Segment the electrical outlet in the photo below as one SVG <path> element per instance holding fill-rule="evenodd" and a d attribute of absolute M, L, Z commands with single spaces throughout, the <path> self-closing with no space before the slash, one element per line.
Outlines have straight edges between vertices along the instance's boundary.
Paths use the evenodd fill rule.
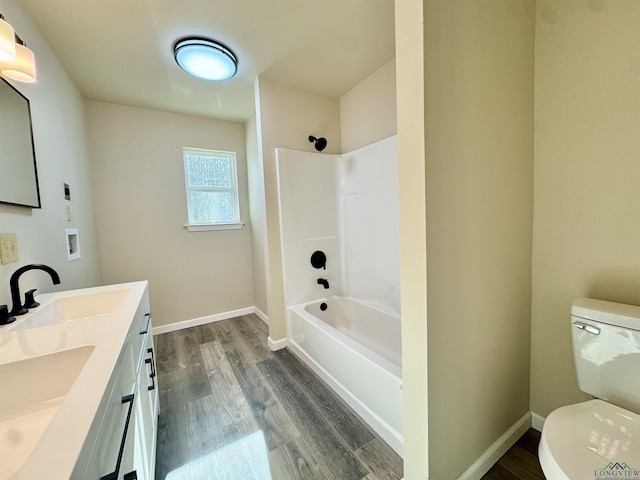
<path fill-rule="evenodd" d="M 0 264 L 6 264 L 16 262 L 19 260 L 18 255 L 17 238 L 15 234 L 2 234 L 0 237 Z"/>

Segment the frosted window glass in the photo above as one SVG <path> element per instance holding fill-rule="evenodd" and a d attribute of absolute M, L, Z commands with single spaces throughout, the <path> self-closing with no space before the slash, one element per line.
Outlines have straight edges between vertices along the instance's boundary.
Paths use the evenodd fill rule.
<path fill-rule="evenodd" d="M 185 182 L 187 198 L 188 219 L 189 225 L 228 223 L 240 223 L 239 214 L 235 153 L 184 148 L 183 154 L 185 173 Z"/>
<path fill-rule="evenodd" d="M 209 223 L 234 222 L 233 205 L 231 192 L 199 192 L 195 191 L 191 193 L 191 223 Z"/>
<path fill-rule="evenodd" d="M 188 184 L 192 187 L 232 187 L 231 159 L 212 156 L 194 155 L 190 153 L 187 157 Z"/>

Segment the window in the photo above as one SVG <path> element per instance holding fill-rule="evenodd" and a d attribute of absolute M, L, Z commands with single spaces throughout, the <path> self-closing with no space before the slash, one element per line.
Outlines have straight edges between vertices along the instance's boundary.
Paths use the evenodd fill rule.
<path fill-rule="evenodd" d="M 243 228 L 239 216 L 239 209 L 235 153 L 191 148 L 183 148 L 188 216 L 188 223 L 186 227 L 190 230 L 235 229 Z"/>

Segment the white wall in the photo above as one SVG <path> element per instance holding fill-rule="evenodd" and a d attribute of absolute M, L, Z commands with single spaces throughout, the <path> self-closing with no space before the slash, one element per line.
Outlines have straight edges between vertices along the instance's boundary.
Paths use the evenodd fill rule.
<path fill-rule="evenodd" d="M 257 144 L 257 133 L 256 118 L 255 113 L 245 124 L 245 134 L 246 140 L 249 208 L 249 215 L 251 227 L 251 235 L 253 267 L 254 306 L 266 317 L 268 310 L 268 305 L 266 283 L 266 268 L 265 257 L 267 253 L 266 240 L 265 199 L 263 179 L 264 175 Z"/>
<path fill-rule="evenodd" d="M 9 278 L 18 267 L 31 263 L 44 263 L 54 268 L 61 276 L 61 284 L 54 288 L 48 275 L 43 272 L 30 272 L 23 275 L 20 283 L 22 292 L 37 287 L 40 293 L 56 290 L 64 290 L 99 285 L 101 278 L 94 214 L 85 119 L 82 97 L 19 2 L 0 0 L 0 11 L 35 54 L 38 80 L 35 84 L 12 83 L 30 102 L 42 209 L 33 209 L 0 204 L 0 233 L 16 233 L 18 242 L 19 262 L 0 266 L 0 304 L 10 304 Z M 71 262 L 67 261 L 65 228 L 77 228 L 80 236 L 82 258 Z M 64 201 L 63 183 L 69 184 L 71 191 L 71 202 Z M 65 221 L 65 204 L 71 207 L 71 221 Z"/>
<path fill-rule="evenodd" d="M 182 150 L 184 146 L 236 152 L 241 221 L 249 221 L 244 126 L 238 123 L 92 101 L 87 104 L 101 262 L 105 284 L 148 279 L 155 326 L 160 326 L 254 306 L 251 235 L 249 223 L 240 230 L 189 232 L 184 228 L 187 218 Z"/>
<path fill-rule="evenodd" d="M 611 0 L 595 2 L 567 2 L 537 0 L 535 78 L 536 109 L 532 324 L 531 410 L 545 417 L 557 407 L 587 399 L 587 395 L 579 391 L 573 362 L 569 313 L 571 301 L 580 296 L 640 305 L 640 162 L 638 153 L 640 149 L 640 60 L 637 47 L 640 43 L 640 3 L 632 0 Z"/>
<path fill-rule="evenodd" d="M 339 105 L 338 100 L 297 88 L 284 85 L 259 77 L 256 82 L 256 118 L 259 156 L 263 167 L 265 193 L 267 257 L 265 261 L 267 272 L 268 315 L 270 322 L 270 338 L 275 341 L 286 338 L 280 230 L 275 153 L 275 148 L 288 148 L 310 152 L 315 151 L 312 143 L 308 142 L 308 136 L 324 137 L 329 141 L 325 153 L 340 153 L 340 141 Z"/>
<path fill-rule="evenodd" d="M 529 371 L 533 186 L 533 72 L 535 1 L 488 0 L 432 0 L 425 4 L 426 209 L 429 427 L 429 477 L 435 479 L 457 478 L 529 410 Z"/>
<path fill-rule="evenodd" d="M 396 86 L 398 145 L 399 216 L 402 330 L 404 473 L 406 479 L 426 479 L 429 475 L 429 436 L 427 364 L 428 358 L 427 327 L 427 271 L 425 159 L 425 110 L 424 5 L 423 0 L 404 0 L 395 2 L 395 29 L 397 82 Z"/>
<path fill-rule="evenodd" d="M 396 76 L 395 59 L 393 59 L 365 79 L 340 98 L 340 117 L 342 148 L 342 152 L 348 152 L 382 139 L 389 137 L 397 133 L 396 84 Z"/>

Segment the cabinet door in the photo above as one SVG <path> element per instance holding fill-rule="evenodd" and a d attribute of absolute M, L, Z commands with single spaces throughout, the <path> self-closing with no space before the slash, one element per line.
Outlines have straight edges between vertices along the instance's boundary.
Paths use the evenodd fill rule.
<path fill-rule="evenodd" d="M 88 461 L 83 478 L 87 480 L 110 480 L 123 479 L 130 480 L 136 477 L 128 475 L 134 468 L 134 452 L 135 446 L 133 433 L 134 429 L 136 396 L 137 396 L 135 372 L 130 344 L 126 344 L 121 360 L 117 367 L 118 375 L 109 396 L 99 430 Z"/>
<path fill-rule="evenodd" d="M 145 365 L 147 369 L 148 379 L 148 395 L 146 398 L 149 403 L 151 415 L 153 421 L 154 429 L 156 428 L 157 420 L 158 414 L 159 416 L 158 407 L 159 391 L 157 381 L 155 355 L 153 336 L 150 329 L 147 336 L 145 345 L 146 355 Z"/>
<path fill-rule="evenodd" d="M 144 360 L 139 372 L 138 383 L 140 393 L 139 402 L 137 406 L 137 424 L 138 441 L 139 447 L 136 452 L 140 461 L 145 467 L 145 471 L 146 477 L 152 479 L 155 471 L 155 456 L 157 421 L 157 402 L 158 394 L 155 361 L 155 357 L 151 332 L 149 331 L 147 338 L 145 340 Z"/>
<path fill-rule="evenodd" d="M 101 403 L 100 411 L 101 419 L 96 418 L 96 426 L 87 445 L 88 456 L 82 480 L 153 480 L 155 469 L 155 456 L 158 398 L 155 374 L 155 361 L 151 331 L 151 316 L 149 310 L 148 294 L 145 290 L 145 294 L 137 310 L 108 387 L 109 391 Z"/>

